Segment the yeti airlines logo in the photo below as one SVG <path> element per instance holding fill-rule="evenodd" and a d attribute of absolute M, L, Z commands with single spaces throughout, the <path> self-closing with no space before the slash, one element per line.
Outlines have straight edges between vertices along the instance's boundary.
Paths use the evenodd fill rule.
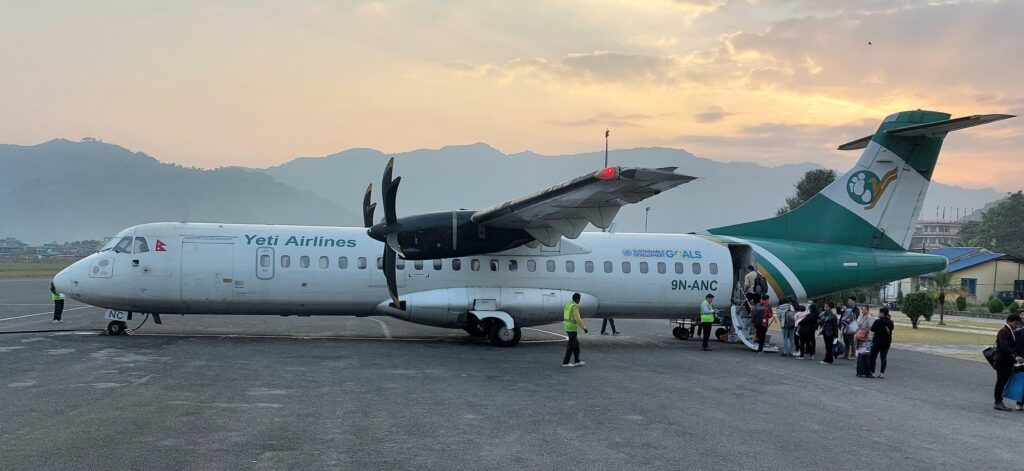
<path fill-rule="evenodd" d="M 881 179 L 875 174 L 868 170 L 861 170 L 856 172 L 848 178 L 847 187 L 848 194 L 852 200 L 864 206 L 866 210 L 870 210 L 874 208 L 881 199 L 887 189 L 897 178 L 897 170 L 893 169 L 886 173 Z"/>

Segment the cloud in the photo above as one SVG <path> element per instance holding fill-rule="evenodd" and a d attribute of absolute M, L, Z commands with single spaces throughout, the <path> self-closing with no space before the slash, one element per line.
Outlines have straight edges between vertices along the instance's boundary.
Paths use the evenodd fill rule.
<path fill-rule="evenodd" d="M 560 126 L 577 127 L 587 127 L 591 126 L 612 128 L 629 127 L 642 127 L 643 125 L 637 122 L 652 119 L 651 115 L 637 113 L 632 114 L 601 113 L 594 116 L 586 118 L 573 120 L 550 120 L 549 122 Z"/>
<path fill-rule="evenodd" d="M 739 130 L 728 135 L 698 134 L 681 135 L 669 141 L 668 144 L 680 146 L 695 153 L 723 160 L 755 160 L 762 163 L 775 164 L 794 162 L 814 162 L 841 168 L 852 162 L 835 149 L 841 144 L 870 134 L 877 128 L 878 120 L 865 120 L 858 123 L 842 125 L 791 124 L 770 123 L 742 126 Z"/>
<path fill-rule="evenodd" d="M 736 113 L 724 112 L 720 106 L 713 106 L 707 111 L 694 115 L 695 120 L 700 123 L 712 123 L 720 121 L 727 117 Z"/>
<path fill-rule="evenodd" d="M 505 80 L 524 79 L 534 79 L 557 83 L 564 82 L 576 84 L 665 85 L 678 84 L 681 78 L 678 72 L 678 62 L 674 57 L 636 53 L 622 53 L 606 51 L 598 51 L 589 53 L 573 53 L 556 60 L 551 60 L 544 58 L 524 58 L 514 59 L 504 64 L 488 64 L 473 66 L 463 63 L 447 63 L 442 65 L 447 69 L 465 74 L 483 75 Z"/>

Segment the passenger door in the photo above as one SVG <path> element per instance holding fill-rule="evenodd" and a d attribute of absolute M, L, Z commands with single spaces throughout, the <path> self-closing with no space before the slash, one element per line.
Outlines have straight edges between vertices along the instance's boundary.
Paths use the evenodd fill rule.
<path fill-rule="evenodd" d="M 182 243 L 181 274 L 182 301 L 193 307 L 199 307 L 215 303 L 229 301 L 234 299 L 234 278 L 233 274 L 234 250 L 234 243 L 229 241 L 219 242 L 187 242 Z"/>

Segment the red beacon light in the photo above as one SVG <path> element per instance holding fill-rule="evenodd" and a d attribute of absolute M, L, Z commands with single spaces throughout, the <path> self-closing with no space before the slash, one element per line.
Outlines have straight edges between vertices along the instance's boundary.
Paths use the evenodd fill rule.
<path fill-rule="evenodd" d="M 596 177 L 601 180 L 613 180 L 617 179 L 618 175 L 618 167 L 606 167 L 598 171 Z"/>

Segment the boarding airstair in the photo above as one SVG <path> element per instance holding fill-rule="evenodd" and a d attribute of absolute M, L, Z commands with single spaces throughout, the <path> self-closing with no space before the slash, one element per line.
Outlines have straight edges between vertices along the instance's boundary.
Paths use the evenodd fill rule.
<path fill-rule="evenodd" d="M 758 347 L 758 342 L 753 338 L 756 332 L 754 328 L 751 324 L 751 319 L 740 315 L 740 310 L 739 306 L 733 305 L 730 311 L 733 326 L 728 335 L 728 342 L 733 343 L 742 343 L 752 350 L 756 351 Z M 779 346 L 772 344 L 772 334 L 766 334 L 765 345 L 763 351 L 775 353 L 779 352 Z"/>

